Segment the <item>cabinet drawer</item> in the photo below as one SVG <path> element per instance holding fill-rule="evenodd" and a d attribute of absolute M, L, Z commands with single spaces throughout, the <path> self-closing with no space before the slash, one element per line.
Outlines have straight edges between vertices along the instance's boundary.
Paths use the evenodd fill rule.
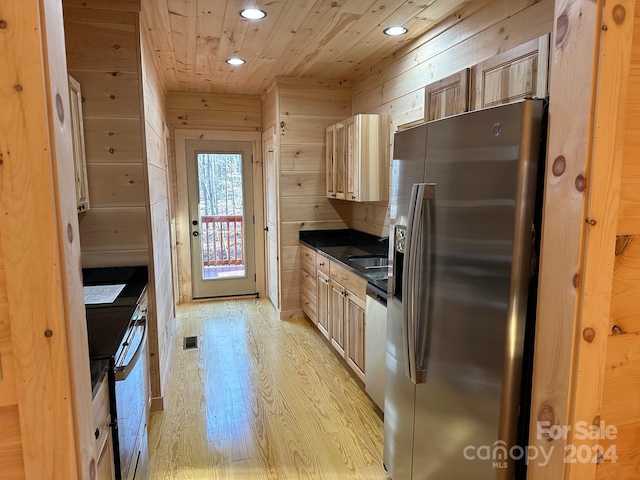
<path fill-rule="evenodd" d="M 329 266 L 330 260 L 326 257 L 323 255 L 317 252 L 316 257 L 316 264 L 317 270 L 321 271 L 327 275 L 329 275 L 330 271 L 330 267 Z"/>
<path fill-rule="evenodd" d="M 301 291 L 301 307 L 303 311 L 313 322 L 315 324 L 317 320 L 316 313 L 317 309 L 316 296 L 308 289 L 303 285 Z"/>
<path fill-rule="evenodd" d="M 301 246 L 301 259 L 313 266 L 315 269 L 316 259 L 316 251 L 306 246 L 302 245 Z"/>
<path fill-rule="evenodd" d="M 311 265 L 305 262 L 301 262 L 301 269 L 302 267 L 301 276 L 301 284 L 310 290 L 310 291 L 315 292 L 316 288 L 316 270 L 315 265 Z"/>
<path fill-rule="evenodd" d="M 105 376 L 93 401 L 93 407 L 94 429 L 97 447 L 96 451 L 101 452 L 103 445 L 107 438 L 110 430 L 110 415 L 109 396 L 107 376 Z"/>
<path fill-rule="evenodd" d="M 330 265 L 330 275 L 331 279 L 336 281 L 359 298 L 364 301 L 366 296 L 366 287 L 367 281 L 355 274 L 350 272 L 346 269 L 335 262 L 331 260 Z"/>

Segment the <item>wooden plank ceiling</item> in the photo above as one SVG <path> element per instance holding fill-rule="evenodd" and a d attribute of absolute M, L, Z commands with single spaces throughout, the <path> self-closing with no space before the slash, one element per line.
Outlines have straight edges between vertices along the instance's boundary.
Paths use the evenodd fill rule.
<path fill-rule="evenodd" d="M 399 49 L 449 17 L 455 16 L 457 11 L 471 0 L 183 0 L 142 0 L 143 25 L 150 33 L 151 47 L 157 55 L 167 91 L 262 94 L 276 76 L 310 77 L 346 80 L 354 78 L 361 69 Z M 239 16 L 238 11 L 252 5 L 267 11 L 267 18 L 250 21 Z M 383 34 L 383 29 L 393 25 L 404 25 L 410 31 L 402 37 L 390 37 Z M 224 62 L 233 55 L 243 58 L 248 63 L 239 67 L 232 67 Z"/>

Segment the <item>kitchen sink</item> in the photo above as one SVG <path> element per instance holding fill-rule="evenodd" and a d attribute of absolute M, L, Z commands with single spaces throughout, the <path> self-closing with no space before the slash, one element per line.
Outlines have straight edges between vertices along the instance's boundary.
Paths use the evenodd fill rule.
<path fill-rule="evenodd" d="M 361 267 L 367 270 L 372 269 L 386 269 L 388 265 L 388 259 L 386 255 L 373 255 L 349 255 L 348 258 L 349 262 Z"/>

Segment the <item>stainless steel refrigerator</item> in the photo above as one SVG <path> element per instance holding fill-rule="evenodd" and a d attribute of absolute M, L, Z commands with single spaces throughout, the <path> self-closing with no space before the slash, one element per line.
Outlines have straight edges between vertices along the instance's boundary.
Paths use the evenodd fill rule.
<path fill-rule="evenodd" d="M 417 126 L 395 134 L 392 172 L 390 253 L 384 431 L 384 462 L 392 480 L 513 480 L 515 463 L 504 452 L 516 444 L 521 386 L 523 349 L 531 266 L 534 209 L 543 106 L 543 100 L 526 100 L 518 103 L 467 113 Z M 493 458 L 486 459 L 488 445 Z"/>

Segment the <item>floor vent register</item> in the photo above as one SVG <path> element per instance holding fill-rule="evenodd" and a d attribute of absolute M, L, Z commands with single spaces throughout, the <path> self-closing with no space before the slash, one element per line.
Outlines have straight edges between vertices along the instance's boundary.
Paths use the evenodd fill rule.
<path fill-rule="evenodd" d="M 198 348 L 198 345 L 197 336 L 190 336 L 188 337 L 183 337 L 183 349 L 185 350 L 190 349 L 194 349 Z"/>

